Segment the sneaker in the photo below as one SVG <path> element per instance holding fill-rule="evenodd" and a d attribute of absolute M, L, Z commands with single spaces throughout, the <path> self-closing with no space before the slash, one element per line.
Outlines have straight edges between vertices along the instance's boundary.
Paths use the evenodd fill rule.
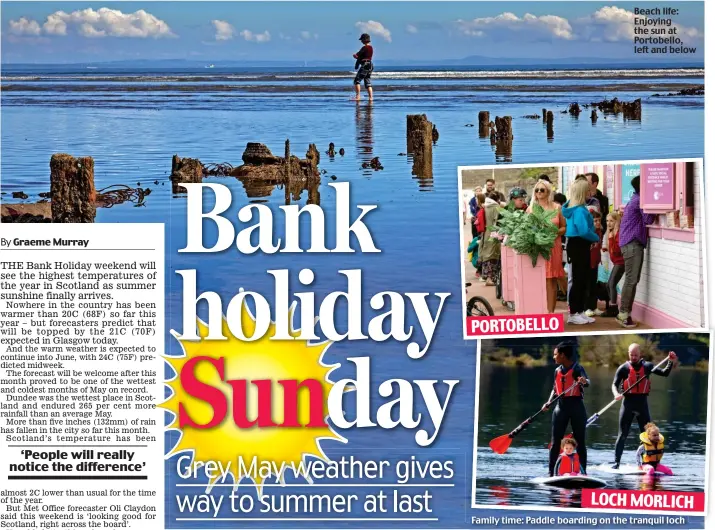
<path fill-rule="evenodd" d="M 626 320 L 630 316 L 628 313 L 620 311 L 616 317 L 619 322 L 622 322 Z"/>
<path fill-rule="evenodd" d="M 629 328 L 635 328 L 637 325 L 630 316 L 625 319 L 626 320 L 621 320 L 620 323 L 622 327 Z"/>
<path fill-rule="evenodd" d="M 612 467 L 611 465 L 611 469 L 618 470 L 620 465 L 619 461 L 618 463 L 617 461 Z"/>
<path fill-rule="evenodd" d="M 605 312 L 603 312 L 601 316 L 614 318 L 618 316 L 619 312 L 617 307 L 615 306 L 609 306 Z"/>
<path fill-rule="evenodd" d="M 599 309 L 595 309 L 593 313 L 595 313 L 591 316 L 595 316 L 600 317 L 604 315 L 605 313 L 605 311 Z"/>
<path fill-rule="evenodd" d="M 596 319 L 590 316 L 589 316 L 585 313 L 581 315 L 583 316 L 583 317 L 587 322 L 588 323 L 593 323 L 597 320 Z"/>
<path fill-rule="evenodd" d="M 595 311 L 590 309 L 589 309 L 584 312 L 584 314 L 585 316 L 591 318 L 589 317 L 593 317 L 595 315 Z"/>
<path fill-rule="evenodd" d="M 567 320 L 567 324 L 574 324 L 579 325 L 588 324 L 589 322 L 584 315 L 580 313 L 575 313 L 577 314 L 571 314 Z"/>

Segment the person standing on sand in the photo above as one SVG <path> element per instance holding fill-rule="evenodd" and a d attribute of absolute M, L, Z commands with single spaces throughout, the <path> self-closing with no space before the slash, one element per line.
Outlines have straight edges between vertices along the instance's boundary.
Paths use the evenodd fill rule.
<path fill-rule="evenodd" d="M 354 81 L 355 93 L 355 101 L 360 100 L 360 83 L 363 82 L 368 93 L 369 100 L 373 101 L 373 92 L 371 82 L 371 75 L 373 71 L 373 65 L 372 61 L 373 55 L 373 48 L 371 42 L 370 34 L 364 33 L 358 38 L 363 45 L 361 49 L 352 56 L 356 59 L 355 68 L 357 71 Z"/>
<path fill-rule="evenodd" d="M 618 368 L 615 374 L 611 390 L 615 399 L 621 401 L 621 405 L 619 413 L 619 430 L 615 448 L 615 462 L 612 469 L 618 469 L 629 431 L 634 419 L 637 419 L 641 432 L 645 431 L 647 425 L 651 420 L 648 404 L 648 397 L 650 390 L 650 375 L 657 375 L 663 377 L 668 377 L 678 356 L 673 351 L 669 352 L 669 358 L 664 368 L 656 368 L 654 364 L 641 358 L 640 344 L 634 343 L 629 346 L 628 353 L 629 360 Z M 645 378 L 636 384 L 641 377 Z"/>
<path fill-rule="evenodd" d="M 542 410 L 548 410 L 548 403 L 559 394 L 565 393 L 557 402 L 552 414 L 552 423 L 551 446 L 549 456 L 549 476 L 554 476 L 555 466 L 561 450 L 561 443 L 570 422 L 572 428 L 580 464 L 585 475 L 587 465 L 586 432 L 587 414 L 583 399 L 584 393 L 584 388 L 590 386 L 590 381 L 583 367 L 576 361 L 577 357 L 574 344 L 567 342 L 562 342 L 555 347 L 552 357 L 557 365 L 554 375 L 554 386 L 547 402 L 542 406 Z"/>

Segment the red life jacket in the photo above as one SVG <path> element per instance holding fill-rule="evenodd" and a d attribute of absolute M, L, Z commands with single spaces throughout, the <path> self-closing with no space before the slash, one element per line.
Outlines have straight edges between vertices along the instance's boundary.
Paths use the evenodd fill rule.
<path fill-rule="evenodd" d="M 557 394 L 560 394 L 571 387 L 575 383 L 576 379 L 573 375 L 573 369 L 576 364 L 573 364 L 566 372 L 561 365 L 555 374 L 555 383 L 554 387 Z M 563 397 L 580 397 L 583 395 L 582 386 L 578 384 L 566 393 Z"/>
<path fill-rule="evenodd" d="M 642 362 L 638 370 L 635 369 L 629 360 L 629 373 L 628 377 L 624 383 L 624 390 L 630 389 L 626 394 L 649 394 L 650 390 L 650 382 L 647 377 L 634 386 L 637 380 L 645 375 L 645 368 Z"/>
<path fill-rule="evenodd" d="M 573 453 L 571 456 L 561 453 L 560 458 L 560 464 L 556 474 L 561 475 L 566 475 L 572 473 L 581 473 L 579 458 L 577 453 Z"/>

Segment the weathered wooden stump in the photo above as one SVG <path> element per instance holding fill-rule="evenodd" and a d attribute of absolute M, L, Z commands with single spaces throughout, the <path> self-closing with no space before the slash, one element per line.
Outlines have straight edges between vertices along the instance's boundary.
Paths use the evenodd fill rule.
<path fill-rule="evenodd" d="M 421 182 L 432 181 L 432 149 L 433 143 L 437 141 L 438 135 L 436 127 L 427 119 L 426 115 L 407 115 L 407 152 L 413 154 L 413 161 L 412 174 L 416 176 Z"/>
<path fill-rule="evenodd" d="M 512 127 L 512 116 L 507 116 L 501 117 L 497 116 L 494 121 L 494 126 L 490 133 L 490 138 L 493 144 L 498 141 L 509 141 L 513 140 Z"/>
<path fill-rule="evenodd" d="M 274 156 L 268 147 L 264 144 L 253 142 L 248 142 L 242 157 L 242 159 L 245 164 L 251 164 L 258 165 L 279 163 L 280 161 L 279 157 Z"/>
<path fill-rule="evenodd" d="M 553 112 L 548 110 L 546 118 L 547 134 L 547 139 L 552 140 L 553 140 L 554 135 L 553 122 Z"/>
<path fill-rule="evenodd" d="M 423 113 L 419 115 L 407 115 L 407 152 L 412 153 L 422 149 L 431 149 L 433 142 L 433 125 Z"/>
<path fill-rule="evenodd" d="M 570 114 L 573 116 L 578 117 L 581 112 L 581 108 L 577 102 L 569 105 L 568 112 Z"/>
<path fill-rule="evenodd" d="M 547 110 L 546 108 L 542 108 L 542 121 L 545 122 L 546 122 L 547 118 Z"/>
<path fill-rule="evenodd" d="M 591 113 L 591 121 L 595 123 L 597 121 L 598 117 L 597 111 L 596 110 L 592 110 Z"/>
<path fill-rule="evenodd" d="M 479 137 L 484 138 L 489 137 L 490 133 L 490 113 L 487 111 L 480 111 L 478 115 L 479 131 Z"/>
<path fill-rule="evenodd" d="M 96 215 L 96 208 L 94 202 L 96 198 L 96 192 L 94 182 L 94 162 L 92 157 L 84 157 L 76 158 L 66 154 L 56 154 L 51 156 L 50 165 L 51 205 L 52 221 L 59 223 L 93 223 Z"/>
<path fill-rule="evenodd" d="M 310 144 L 306 153 L 306 159 L 309 165 L 312 170 L 314 175 L 319 175 L 318 166 L 320 162 L 320 154 L 315 144 Z"/>
<path fill-rule="evenodd" d="M 172 193 L 176 194 L 181 193 L 186 193 L 186 189 L 179 184 L 186 183 L 201 183 L 203 179 L 203 166 L 198 159 L 185 158 L 181 158 L 176 155 L 172 159 L 172 173 L 170 177 L 172 184 Z"/>

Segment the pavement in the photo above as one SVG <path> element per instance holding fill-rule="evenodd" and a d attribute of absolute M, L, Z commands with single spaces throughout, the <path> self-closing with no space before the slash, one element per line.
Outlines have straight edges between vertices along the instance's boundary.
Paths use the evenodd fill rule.
<path fill-rule="evenodd" d="M 495 316 L 514 315 L 513 311 L 508 310 L 496 296 L 496 287 L 486 287 L 484 282 L 480 281 L 476 275 L 476 269 L 472 266 L 471 261 L 466 260 L 466 249 L 471 241 L 471 229 L 468 223 L 463 226 L 462 234 L 465 252 L 464 273 L 465 281 L 473 284 L 467 288 L 467 300 L 473 296 L 482 296 L 490 303 L 494 311 Z M 595 317 L 596 323 L 582 325 L 566 324 L 568 316 L 568 307 L 566 302 L 557 302 L 555 313 L 564 315 L 565 332 L 608 331 L 630 329 L 622 327 L 616 319 L 611 317 Z M 637 327 L 632 329 L 651 329 L 639 322 Z M 599 302 L 599 308 L 604 310 L 605 306 L 603 302 Z"/>

